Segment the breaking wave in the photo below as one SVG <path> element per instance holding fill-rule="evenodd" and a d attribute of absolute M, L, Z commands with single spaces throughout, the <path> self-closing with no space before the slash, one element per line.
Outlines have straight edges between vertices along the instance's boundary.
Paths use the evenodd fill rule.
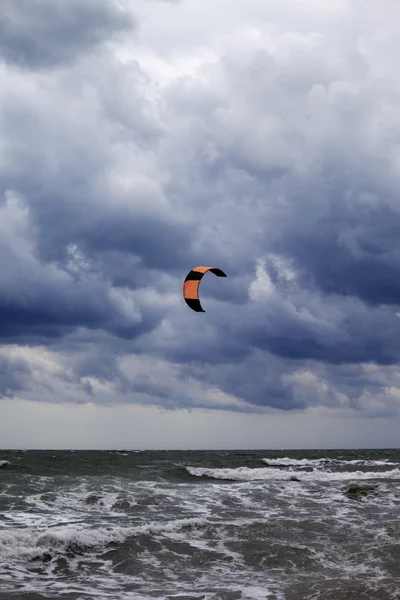
<path fill-rule="evenodd" d="M 113 544 L 121 544 L 129 538 L 139 535 L 163 535 L 186 528 L 205 525 L 206 519 L 200 518 L 179 519 L 163 523 L 154 522 L 132 527 L 102 527 L 95 529 L 79 529 L 66 526 L 51 531 L 13 530 L 0 531 L 0 560 L 23 559 L 33 560 L 43 558 L 48 560 L 54 555 L 64 555 L 69 557 L 85 553 L 98 552 Z"/>
<path fill-rule="evenodd" d="M 189 474 L 195 477 L 206 478 L 210 478 L 215 480 L 246 481 L 266 480 L 275 481 L 284 481 L 296 479 L 300 481 L 316 482 L 319 481 L 323 482 L 336 481 L 379 479 L 400 479 L 400 469 L 396 468 L 388 471 L 365 472 L 361 471 L 346 472 L 320 471 L 305 472 L 303 471 L 260 468 L 239 467 L 234 469 L 230 468 L 215 468 L 193 467 L 186 467 Z"/>
<path fill-rule="evenodd" d="M 391 462 L 387 459 L 381 460 L 368 460 L 356 459 L 352 460 L 328 458 L 310 459 L 302 458 L 304 459 L 297 459 L 286 457 L 273 459 L 271 458 L 263 458 L 262 461 L 269 466 L 274 466 L 287 467 L 294 466 L 302 468 L 309 467 L 317 467 L 329 465 L 342 466 L 360 466 L 364 467 L 385 466 L 395 466 L 400 463 L 395 462 Z"/>

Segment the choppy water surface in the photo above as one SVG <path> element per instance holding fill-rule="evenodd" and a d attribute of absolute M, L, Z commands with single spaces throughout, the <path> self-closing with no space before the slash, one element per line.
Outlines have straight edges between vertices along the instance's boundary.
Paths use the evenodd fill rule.
<path fill-rule="evenodd" d="M 38 600 L 45 598 L 72 600 L 145 600 L 149 599 L 258 600 L 373 600 L 400 599 L 400 451 L 265 451 L 192 452 L 106 451 L 101 452 L 19 451 L 0 452 L 0 599 Z"/>

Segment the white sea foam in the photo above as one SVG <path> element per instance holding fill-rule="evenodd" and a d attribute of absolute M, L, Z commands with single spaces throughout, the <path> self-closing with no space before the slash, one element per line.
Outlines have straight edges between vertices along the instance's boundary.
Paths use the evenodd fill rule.
<path fill-rule="evenodd" d="M 262 461 L 269 466 L 282 466 L 315 467 L 324 466 L 328 464 L 340 466 L 349 466 L 347 465 L 368 467 L 379 466 L 395 466 L 400 463 L 395 462 L 391 462 L 387 459 L 383 460 L 368 460 L 356 459 L 350 460 L 326 458 L 312 459 L 297 459 L 286 457 L 281 458 L 263 458 Z"/>
<path fill-rule="evenodd" d="M 0 529 L 0 578 L 3 592 L 11 597 L 17 585 L 21 598 L 28 592 L 59 598 L 68 593 L 80 598 L 102 600 L 163 600 L 183 597 L 194 600 L 219 600 L 229 594 L 248 600 L 282 600 L 306 581 L 326 578 L 326 584 L 333 593 L 343 578 L 357 579 L 374 598 L 375 582 L 381 577 L 390 577 L 390 567 L 385 564 L 388 554 L 380 547 L 391 546 L 397 538 L 397 511 L 400 494 L 400 469 L 392 469 L 385 460 L 369 472 L 346 470 L 346 464 L 365 466 L 365 461 L 333 461 L 325 459 L 290 459 L 286 456 L 285 462 L 252 469 L 247 467 L 225 468 L 186 467 L 188 472 L 198 477 L 207 476 L 210 480 L 168 481 L 163 470 L 157 480 L 135 479 L 128 470 L 124 477 L 70 475 L 64 478 L 29 477 L 29 492 L 14 485 L 0 500 L 9 510 L 4 512 L 3 520 L 8 529 Z M 361 503 L 349 499 L 341 482 L 369 480 L 379 478 L 376 494 L 367 495 Z M 303 567 L 303 560 L 310 561 L 311 571 Z M 303 466 L 314 466 L 314 471 L 306 472 Z M 232 484 L 220 485 L 223 479 L 232 480 Z M 187 456 L 183 463 L 189 465 L 191 459 Z M 341 472 L 334 472 L 339 463 Z"/>
<path fill-rule="evenodd" d="M 400 479 L 400 469 L 397 468 L 383 472 L 365 472 L 361 471 L 349 472 L 316 471 L 310 472 L 277 469 L 240 467 L 236 468 L 215 468 L 193 467 L 186 467 L 186 469 L 191 475 L 199 477 L 207 477 L 215 479 L 237 481 L 254 481 L 258 480 L 279 481 L 286 481 L 295 478 L 301 481 L 323 481 L 327 482 L 332 481 L 362 480 L 375 479 Z"/>
<path fill-rule="evenodd" d="M 285 600 L 284 594 L 276 594 L 276 592 L 271 589 L 269 590 L 264 586 L 261 587 L 252 585 L 253 586 L 246 586 L 242 588 L 241 592 L 243 600 L 267 600 L 272 597 L 277 600 Z"/>
<path fill-rule="evenodd" d="M 34 510 L 44 514 L 62 515 L 65 520 L 73 519 L 79 516 L 83 517 L 87 514 L 93 514 L 98 513 L 100 516 L 106 510 L 109 516 L 117 516 L 128 507 L 132 508 L 138 503 L 132 489 L 128 486 L 122 486 L 115 482 L 106 486 L 105 484 L 99 489 L 95 489 L 87 482 L 85 481 L 79 484 L 53 492 L 46 493 L 42 490 L 40 493 L 27 495 L 24 501 L 31 506 Z M 21 515 L 23 519 L 23 512 Z"/>
<path fill-rule="evenodd" d="M 85 551 L 98 550 L 114 542 L 122 543 L 129 537 L 142 534 L 165 535 L 183 528 L 201 526 L 208 522 L 204 519 L 198 517 L 164 522 L 152 522 L 141 525 L 129 527 L 113 526 L 89 529 L 83 525 L 77 527 L 73 525 L 49 529 L 45 531 L 21 529 L 7 530 L 0 531 L 0 559 L 23 558 L 32 558 L 40 555 L 47 551 L 55 550 L 59 552 L 63 552 L 70 547 L 77 547 Z"/>

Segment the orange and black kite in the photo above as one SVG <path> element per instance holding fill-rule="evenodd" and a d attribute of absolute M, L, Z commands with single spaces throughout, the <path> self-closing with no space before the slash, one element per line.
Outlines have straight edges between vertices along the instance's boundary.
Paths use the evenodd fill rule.
<path fill-rule="evenodd" d="M 217 268 L 204 266 L 198 266 L 191 270 L 186 277 L 183 286 L 183 296 L 188 306 L 193 310 L 197 312 L 205 312 L 202 307 L 199 299 L 199 295 L 198 291 L 200 282 L 205 273 L 209 271 L 219 277 L 226 277 L 226 274 L 221 270 Z"/>

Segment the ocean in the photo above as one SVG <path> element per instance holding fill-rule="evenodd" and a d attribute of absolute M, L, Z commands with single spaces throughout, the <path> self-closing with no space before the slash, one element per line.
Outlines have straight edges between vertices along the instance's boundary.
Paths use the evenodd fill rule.
<path fill-rule="evenodd" d="M 400 600 L 400 450 L 212 451 L 48 451 L 0 451 L 0 600 L 144 600 L 157 599 L 202 600 Z"/>

